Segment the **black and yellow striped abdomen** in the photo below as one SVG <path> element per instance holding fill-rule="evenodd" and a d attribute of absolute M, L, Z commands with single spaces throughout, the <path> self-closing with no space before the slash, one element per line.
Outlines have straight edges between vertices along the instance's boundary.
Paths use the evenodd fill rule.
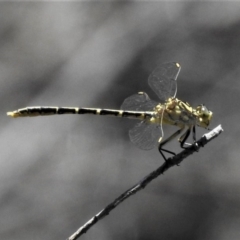
<path fill-rule="evenodd" d="M 88 108 L 66 107 L 51 107 L 47 106 L 45 107 L 28 107 L 20 109 L 17 110 L 12 112 L 8 112 L 7 115 L 8 115 L 15 118 L 18 117 L 28 117 L 43 116 L 52 115 L 73 114 L 85 114 L 102 115 L 107 116 L 124 117 L 129 118 L 138 119 L 142 120 L 150 118 L 154 116 L 154 112 L 152 111 L 130 111 L 118 110 L 108 109 Z"/>

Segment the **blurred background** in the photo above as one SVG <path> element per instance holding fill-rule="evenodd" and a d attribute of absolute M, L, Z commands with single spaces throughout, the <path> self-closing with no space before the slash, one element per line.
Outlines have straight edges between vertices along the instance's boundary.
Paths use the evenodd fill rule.
<path fill-rule="evenodd" d="M 154 181 L 143 190 L 127 200 L 80 238 L 88 240 L 93 239 L 103 240 L 138 239 L 199 240 L 208 239 L 215 240 L 240 240 L 240 199 L 239 120 L 240 66 L 240 3 L 143 2 L 107 2 L 103 3 L 85 2 L 59 3 L 54 2 L 24 3 L 2 3 L 0 10 L 0 97 L 1 117 L 0 158 L 1 162 L 0 173 L 0 208 L 0 239 L 36 240 L 65 239 L 119 195 L 163 163 L 157 148 L 150 151 L 140 150 L 131 143 L 128 137 L 128 131 L 137 122 L 133 120 L 87 115 L 57 116 L 10 119 L 5 112 L 28 106 L 71 106 L 109 108 L 118 109 L 125 98 L 139 91 L 146 91 L 151 98 L 157 101 L 157 97 L 148 86 L 147 79 L 152 70 L 161 63 L 172 61 L 178 61 L 182 67 L 178 80 L 178 98 L 194 106 L 203 103 L 214 113 L 211 128 L 221 124 L 225 130 L 220 136 L 198 152 L 185 160 L 180 167 L 174 167 Z M 180 149 L 176 139 L 167 148 L 179 153 Z M 175 131 L 175 127 L 165 127 L 165 137 Z M 202 129 L 197 129 L 197 139 L 206 131 Z"/>

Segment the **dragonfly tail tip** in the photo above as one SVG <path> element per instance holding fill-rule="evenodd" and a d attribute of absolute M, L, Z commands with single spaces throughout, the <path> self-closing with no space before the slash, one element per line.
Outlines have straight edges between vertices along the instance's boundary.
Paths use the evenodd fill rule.
<path fill-rule="evenodd" d="M 20 115 L 15 112 L 7 112 L 7 116 L 9 116 L 15 118 L 19 116 Z"/>

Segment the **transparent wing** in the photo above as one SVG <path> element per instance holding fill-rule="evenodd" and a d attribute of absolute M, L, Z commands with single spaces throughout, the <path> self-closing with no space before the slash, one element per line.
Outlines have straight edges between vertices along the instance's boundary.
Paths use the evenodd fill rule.
<path fill-rule="evenodd" d="M 122 110 L 137 111 L 152 111 L 153 109 L 157 104 L 157 102 L 151 100 L 147 94 L 142 92 L 137 93 L 139 94 L 135 94 L 125 99 L 122 105 L 121 104 L 121 108 Z"/>
<path fill-rule="evenodd" d="M 162 135 L 162 131 L 160 127 L 160 126 L 153 124 L 148 124 L 144 121 L 141 122 L 136 124 L 134 128 L 129 131 L 129 135 L 131 142 L 132 142 L 138 147 L 145 150 L 149 150 L 153 148 L 157 145 L 159 139 Z"/>
<path fill-rule="evenodd" d="M 150 75 L 148 79 L 148 82 L 153 91 L 157 94 L 161 101 L 165 101 L 167 98 L 176 96 L 177 89 L 177 85 L 176 81 L 181 68 L 181 67 L 178 63 L 174 62 L 169 62 L 171 63 L 167 63 L 163 64 L 154 70 Z"/>

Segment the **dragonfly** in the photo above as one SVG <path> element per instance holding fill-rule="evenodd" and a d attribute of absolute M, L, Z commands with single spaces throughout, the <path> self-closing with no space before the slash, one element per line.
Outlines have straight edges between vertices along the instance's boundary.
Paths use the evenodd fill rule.
<path fill-rule="evenodd" d="M 169 62 L 160 65 L 151 73 L 148 79 L 148 84 L 158 97 L 160 101 L 160 103 L 150 99 L 146 92 L 139 92 L 125 99 L 122 104 L 120 110 L 108 109 L 77 107 L 62 107 L 42 106 L 26 107 L 11 112 L 7 112 L 7 115 L 14 118 L 19 117 L 29 117 L 61 114 L 89 114 L 107 116 L 111 116 L 127 118 L 141 120 L 133 128 L 129 130 L 129 135 L 131 142 L 135 144 L 138 148 L 145 150 L 150 150 L 157 146 L 160 153 L 165 161 L 168 161 L 164 154 L 168 153 L 173 155 L 177 155 L 175 153 L 162 147 L 181 134 L 178 140 L 181 148 L 187 148 L 190 144 L 186 142 L 186 141 L 192 132 L 193 142 L 196 142 L 196 126 L 207 129 L 212 118 L 213 113 L 203 104 L 198 105 L 196 108 L 192 107 L 189 103 L 182 101 L 176 98 L 177 88 L 177 78 L 181 69 L 180 63 L 174 62 Z M 164 135 L 163 128 L 164 124 L 175 126 L 178 128 L 174 133 L 164 140 L 163 139 Z"/>

